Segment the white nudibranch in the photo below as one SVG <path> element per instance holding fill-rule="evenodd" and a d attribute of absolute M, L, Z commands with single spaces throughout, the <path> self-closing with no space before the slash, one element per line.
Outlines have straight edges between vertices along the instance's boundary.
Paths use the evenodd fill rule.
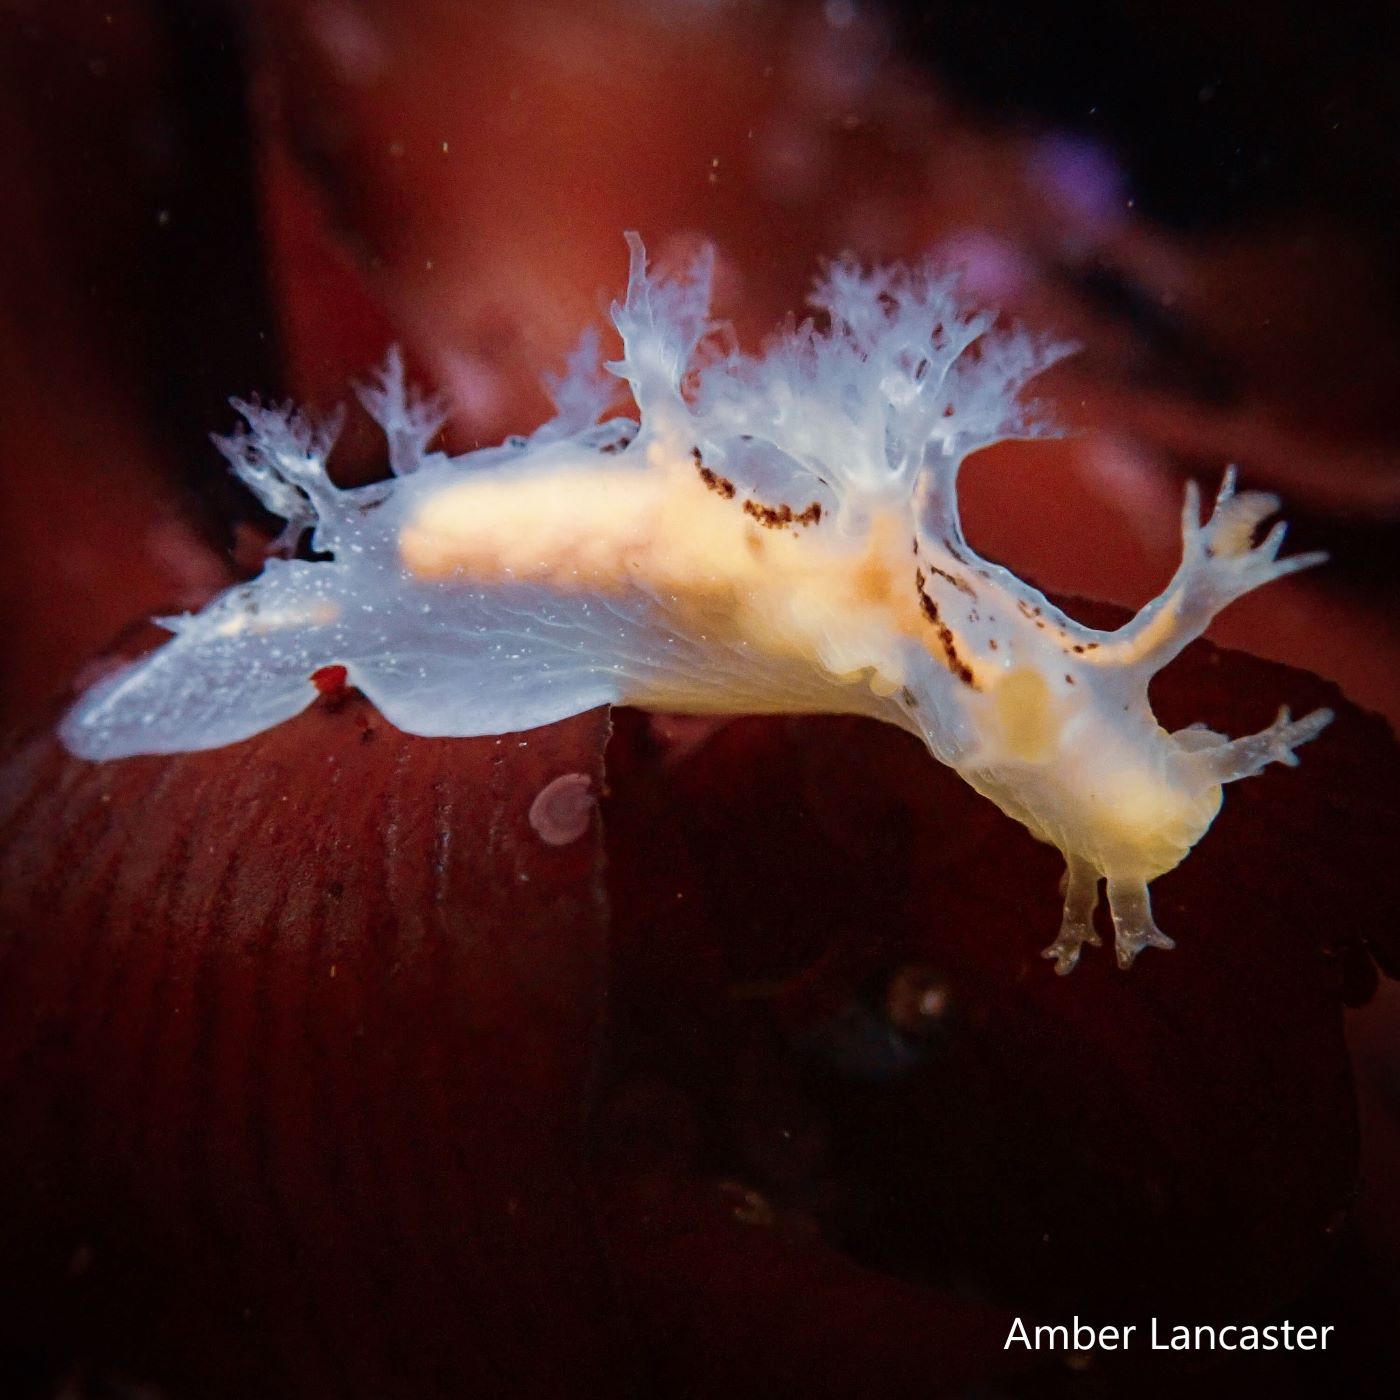
<path fill-rule="evenodd" d="M 1280 560 L 1281 523 L 1255 545 L 1255 528 L 1279 506 L 1273 495 L 1235 492 L 1230 472 L 1204 524 L 1194 485 L 1186 491 L 1182 563 L 1163 593 L 1115 632 L 1084 627 L 965 541 L 955 487 L 963 459 L 991 443 L 1048 431 L 1017 394 L 1068 348 L 1008 330 L 960 303 L 955 282 L 927 268 L 865 271 L 847 260 L 830 267 L 811 300 L 824 319 L 785 330 L 758 357 L 737 353 L 709 320 L 710 254 L 671 280 L 651 276 L 640 240 L 632 234 L 628 295 L 611 312 L 625 351 L 604 373 L 590 335 L 552 388 L 557 414 L 531 435 L 454 458 L 429 449 L 443 415 L 405 389 L 397 356 L 361 398 L 389 439 L 390 480 L 338 490 L 324 468 L 334 435 L 288 409 L 237 404 L 247 427 L 219 444 L 236 473 L 286 524 L 289 550 L 309 528 L 317 560 L 279 558 L 197 614 L 162 620 L 173 640 L 84 693 L 60 729 L 69 748 L 88 759 L 211 748 L 241 740 L 296 715 L 318 694 L 311 674 L 335 664 L 401 729 L 419 735 L 482 736 L 533 728 L 609 703 L 677 713 L 836 712 L 868 714 L 916 733 L 935 756 L 1067 859 L 1062 923 L 1046 954 L 1066 973 L 1093 932 L 1099 882 L 1106 879 L 1120 965 L 1144 948 L 1172 946 L 1152 921 L 1148 883 L 1178 864 L 1214 820 L 1225 784 L 1283 762 L 1330 721 L 1325 710 L 1234 740 L 1199 726 L 1168 734 L 1148 706 L 1148 682 L 1232 600 L 1320 560 L 1315 553 Z M 605 418 L 621 380 L 630 388 L 638 416 Z"/>

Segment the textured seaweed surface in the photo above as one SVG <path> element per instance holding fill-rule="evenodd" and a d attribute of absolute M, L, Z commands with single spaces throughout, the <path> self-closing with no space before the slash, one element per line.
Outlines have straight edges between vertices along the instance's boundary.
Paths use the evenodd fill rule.
<path fill-rule="evenodd" d="M 621 1335 L 582 1175 L 583 1099 L 603 1005 L 606 927 L 595 832 L 570 846 L 545 846 L 527 821 L 531 797 L 562 772 L 598 774 L 606 726 L 600 712 L 532 734 L 464 744 L 406 740 L 357 699 L 341 697 L 254 741 L 220 753 L 98 766 L 72 763 L 46 739 L 21 750 L 4 771 L 3 970 L 0 974 L 0 1253 L 6 1260 L 5 1346 L 50 1339 L 61 1354 L 127 1364 L 138 1374 L 185 1381 L 195 1394 L 333 1396 L 614 1393 Z"/>
<path fill-rule="evenodd" d="M 686 748 L 640 715 L 619 713 L 603 820 L 572 845 L 548 846 L 529 825 L 530 802 L 563 772 L 601 777 L 602 714 L 503 740 L 433 741 L 400 736 L 355 695 L 331 693 L 300 718 L 229 751 L 87 766 L 44 736 L 17 747 L 4 767 L 0 823 L 0 1251 L 10 1260 L 0 1345 L 44 1368 L 72 1361 L 168 1383 L 172 1396 L 709 1395 L 801 1386 L 808 1395 L 931 1393 L 1004 1374 L 1008 1308 L 1034 1315 L 1264 1317 L 1296 1297 L 1328 1261 L 1353 1188 L 1357 1148 L 1340 1010 L 1373 976 L 1363 945 L 1393 967 L 1395 747 L 1384 729 L 1308 675 L 1197 645 L 1158 683 L 1164 720 L 1247 727 L 1278 699 L 1340 710 L 1306 765 L 1246 784 L 1191 860 L 1161 883 L 1180 946 L 1121 975 L 1102 957 L 1062 980 L 1037 956 L 1056 860 L 895 730 L 860 720 L 739 720 Z"/>

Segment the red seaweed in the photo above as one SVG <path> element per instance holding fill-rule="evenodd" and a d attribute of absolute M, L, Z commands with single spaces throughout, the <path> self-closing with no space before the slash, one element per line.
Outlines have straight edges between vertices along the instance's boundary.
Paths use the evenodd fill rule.
<path fill-rule="evenodd" d="M 42 736 L 14 749 L 0 779 L 0 1248 L 26 1282 L 5 1313 L 35 1346 L 97 1359 L 213 1395 L 619 1394 L 638 1375 L 645 1393 L 706 1395 L 799 1384 L 808 1395 L 901 1394 L 932 1371 L 950 1391 L 1025 1363 L 1001 1350 L 1011 1313 L 1260 1317 L 1292 1300 L 1326 1267 L 1355 1186 L 1355 1123 L 1340 1011 L 1398 951 L 1378 911 L 1393 907 L 1396 749 L 1383 729 L 1313 677 L 1198 644 L 1160 682 L 1163 711 L 1234 728 L 1254 722 L 1252 692 L 1339 709 L 1311 764 L 1261 779 L 1163 886 L 1180 947 L 1125 977 L 1104 958 L 1061 980 L 1036 956 L 1056 877 L 1054 858 L 895 730 L 857 719 L 736 720 L 681 757 L 625 711 L 608 755 L 606 896 L 599 835 L 550 846 L 531 828 L 530 802 L 561 769 L 601 783 L 602 715 L 499 740 L 441 741 L 403 737 L 353 694 L 228 751 L 87 766 Z"/>
<path fill-rule="evenodd" d="M 45 736 L 20 747 L 3 769 L 0 874 L 0 1256 L 7 1260 L 4 1332 L 209 1395 L 358 1396 L 620 1394 L 627 1367 L 623 1322 L 594 1223 L 580 1147 L 591 1050 L 602 1027 L 607 927 L 595 839 L 547 847 L 529 826 L 529 799 L 560 768 L 600 777 L 606 720 L 597 712 L 541 732 L 468 742 L 408 740 L 356 701 L 314 708 L 292 723 L 232 750 L 96 766 L 76 762 Z"/>

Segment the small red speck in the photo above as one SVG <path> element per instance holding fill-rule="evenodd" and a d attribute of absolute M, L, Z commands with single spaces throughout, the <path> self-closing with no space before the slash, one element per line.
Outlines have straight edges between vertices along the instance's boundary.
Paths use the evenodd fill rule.
<path fill-rule="evenodd" d="M 336 664 L 322 667 L 311 674 L 310 680 L 320 694 L 326 696 L 337 696 L 345 689 L 347 681 L 347 670 L 345 666 Z"/>

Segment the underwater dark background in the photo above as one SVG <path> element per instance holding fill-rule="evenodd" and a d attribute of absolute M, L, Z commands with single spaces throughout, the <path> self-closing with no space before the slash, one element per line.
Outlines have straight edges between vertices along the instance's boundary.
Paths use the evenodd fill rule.
<path fill-rule="evenodd" d="M 100 4 L 2 0 L 0 606 L 5 750 L 0 818 L 0 1396 L 972 1395 L 1393 1394 L 1400 1377 L 1400 1018 L 1396 907 L 1397 687 L 1400 323 L 1397 11 L 1381 5 L 665 4 L 450 5 L 446 0 Z M 143 617 L 196 605 L 257 562 L 267 523 L 207 445 L 235 392 L 333 405 L 393 340 L 452 400 L 459 447 L 532 425 L 544 407 L 536 383 L 621 284 L 626 227 L 666 256 L 713 237 L 720 251 L 719 309 L 750 339 L 798 303 L 821 256 L 958 255 L 997 304 L 1084 344 L 1046 389 L 1077 433 L 1059 444 L 996 450 L 970 472 L 969 534 L 991 554 L 1060 593 L 1138 604 L 1171 570 L 1181 480 L 1238 459 L 1247 481 L 1283 492 L 1297 547 L 1330 548 L 1331 565 L 1241 605 L 1153 691 L 1164 721 L 1257 729 L 1280 703 L 1337 705 L 1339 722 L 1289 770 L 1241 786 L 1198 851 L 1160 887 L 1181 947 L 1122 976 L 1100 958 L 1061 981 L 1035 956 L 1055 911 L 1055 860 L 898 734 L 846 719 L 701 724 L 597 713 L 528 735 L 447 744 L 398 735 L 353 694 L 330 693 L 302 718 L 235 750 L 90 768 L 58 751 L 46 728 L 95 657 L 150 644 Z M 1011 1316 L 1055 1322 L 1083 1318 L 1334 1322 L 1339 1342 L 1326 1356 L 1024 1358 L 1002 1348 Z M 589 774 L 603 810 L 581 841 L 549 849 L 527 820 L 532 797 L 559 771 Z M 382 472 L 381 447 L 352 419 L 336 465 L 346 481 Z"/>

